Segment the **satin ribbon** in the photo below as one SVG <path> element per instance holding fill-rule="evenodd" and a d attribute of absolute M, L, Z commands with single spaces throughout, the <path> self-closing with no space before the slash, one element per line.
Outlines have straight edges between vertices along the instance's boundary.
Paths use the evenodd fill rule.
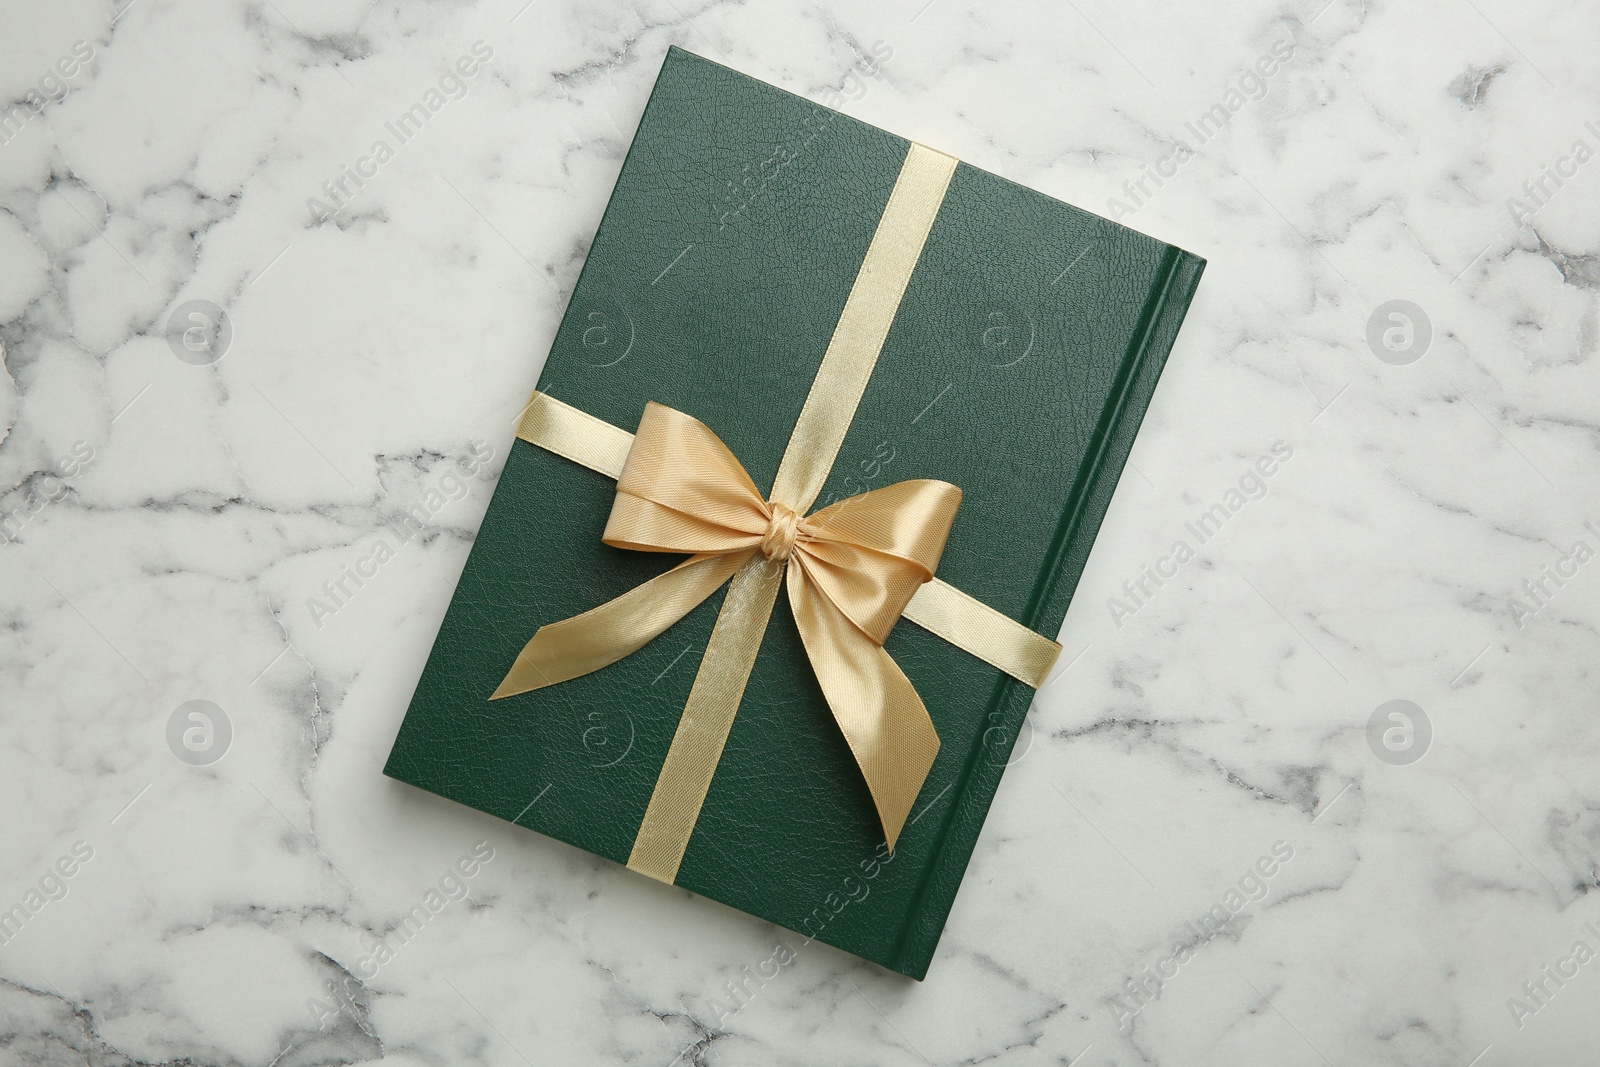
<path fill-rule="evenodd" d="M 498 699 L 588 674 L 639 650 L 728 581 L 732 580 L 630 855 L 629 867 L 668 883 L 674 881 L 744 691 L 781 584 L 786 584 L 797 627 L 827 702 L 862 771 L 892 850 L 940 744 L 921 698 L 881 645 L 914 598 L 925 600 L 922 625 L 1038 686 L 1060 647 L 944 584 L 931 581 L 961 494 L 956 486 L 933 480 L 904 481 L 810 512 L 851 422 L 954 170 L 954 158 L 912 144 L 786 448 L 769 498 L 764 499 L 738 461 L 708 427 L 684 413 L 650 402 L 636 436 L 536 392 L 524 414 L 518 436 L 618 478 L 617 494 L 602 540 L 616 548 L 691 554 L 676 567 L 590 612 L 540 627 L 490 699 Z M 991 617 L 1007 624 L 990 633 Z"/>

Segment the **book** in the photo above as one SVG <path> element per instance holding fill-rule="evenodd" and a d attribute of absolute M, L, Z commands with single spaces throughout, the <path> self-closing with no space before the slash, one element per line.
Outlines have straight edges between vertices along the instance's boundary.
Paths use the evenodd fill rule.
<path fill-rule="evenodd" d="M 945 479 L 963 492 L 937 576 L 1041 634 L 1056 635 L 1202 270 L 1201 258 L 967 164 L 957 165 L 864 394 L 816 507 L 909 478 Z M 725 442 L 765 493 L 909 148 L 909 141 L 675 47 L 668 53 L 543 369 L 538 390 L 632 432 L 650 400 L 699 418 Z M 682 560 L 601 544 L 616 485 L 603 475 L 518 439 L 506 464 L 384 770 L 387 775 L 620 863 L 626 863 L 727 586 L 635 654 L 584 677 L 492 702 L 488 698 L 535 630 L 617 597 Z M 675 884 L 919 980 L 925 975 L 1034 690 L 903 618 L 883 644 L 926 703 L 941 742 L 937 757 L 892 853 L 864 782 L 811 670 L 786 598 L 780 596 Z M 680 903 L 661 893 L 662 921 Z"/>

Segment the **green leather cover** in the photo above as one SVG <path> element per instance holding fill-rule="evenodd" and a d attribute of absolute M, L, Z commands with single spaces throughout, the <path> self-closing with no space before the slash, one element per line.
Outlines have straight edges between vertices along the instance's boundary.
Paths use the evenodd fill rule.
<path fill-rule="evenodd" d="M 965 492 L 938 575 L 1039 632 L 1055 636 L 1203 266 L 1203 259 L 963 163 L 958 168 L 819 504 L 908 478 L 947 479 Z M 710 425 L 766 491 L 909 146 L 903 139 L 674 47 L 666 59 L 539 381 L 540 390 L 632 431 L 649 399 L 681 409 Z M 491 703 L 487 698 L 537 627 L 599 605 L 672 566 L 680 557 L 616 550 L 600 543 L 615 483 L 538 447 L 516 440 L 384 771 L 388 775 L 624 864 L 724 595 L 721 590 L 638 654 L 584 678 Z M 864 784 L 808 666 L 786 599 L 781 596 L 677 880 L 683 887 L 919 979 L 923 977 L 1034 692 L 904 619 L 885 645 L 925 700 L 943 745 L 892 859 Z"/>

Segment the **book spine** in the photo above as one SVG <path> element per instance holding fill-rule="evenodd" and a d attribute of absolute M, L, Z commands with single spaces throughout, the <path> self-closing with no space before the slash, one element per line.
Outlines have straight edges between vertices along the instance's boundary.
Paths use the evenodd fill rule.
<path fill-rule="evenodd" d="M 1023 619 L 1030 628 L 1039 629 L 1044 618 L 1063 617 L 1094 541 L 1084 533 L 1098 530 L 1128 457 L 1159 376 L 1205 265 L 1204 261 L 1176 247 L 1168 247 L 1159 280 L 1152 288 L 1122 363 L 1118 381 L 1106 403 Z M 896 954 L 897 970 L 919 978 L 925 974 L 1006 764 L 985 760 L 982 746 L 978 746 L 960 776 L 923 880 L 907 913 Z M 1028 686 L 1002 675 L 998 680 L 984 721 L 1004 723 L 1005 736 L 1016 736 L 1035 694 Z"/>

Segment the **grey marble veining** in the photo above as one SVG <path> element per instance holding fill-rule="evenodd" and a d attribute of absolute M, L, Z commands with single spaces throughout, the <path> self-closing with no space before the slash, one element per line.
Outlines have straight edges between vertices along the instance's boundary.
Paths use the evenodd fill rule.
<path fill-rule="evenodd" d="M 1152 3 L 642 3 L 5 0 L 0 9 L 0 761 L 0 1062 L 22 1064 L 544 1064 L 1573 1065 L 1600 1048 L 1600 731 L 1595 724 L 1600 526 L 1600 77 L 1596 4 L 1475 0 Z M 1061 636 L 1064 667 L 1036 700 L 927 982 L 919 984 L 381 777 L 382 765 L 663 54 L 676 43 L 1203 254 L 1210 264 Z"/>

